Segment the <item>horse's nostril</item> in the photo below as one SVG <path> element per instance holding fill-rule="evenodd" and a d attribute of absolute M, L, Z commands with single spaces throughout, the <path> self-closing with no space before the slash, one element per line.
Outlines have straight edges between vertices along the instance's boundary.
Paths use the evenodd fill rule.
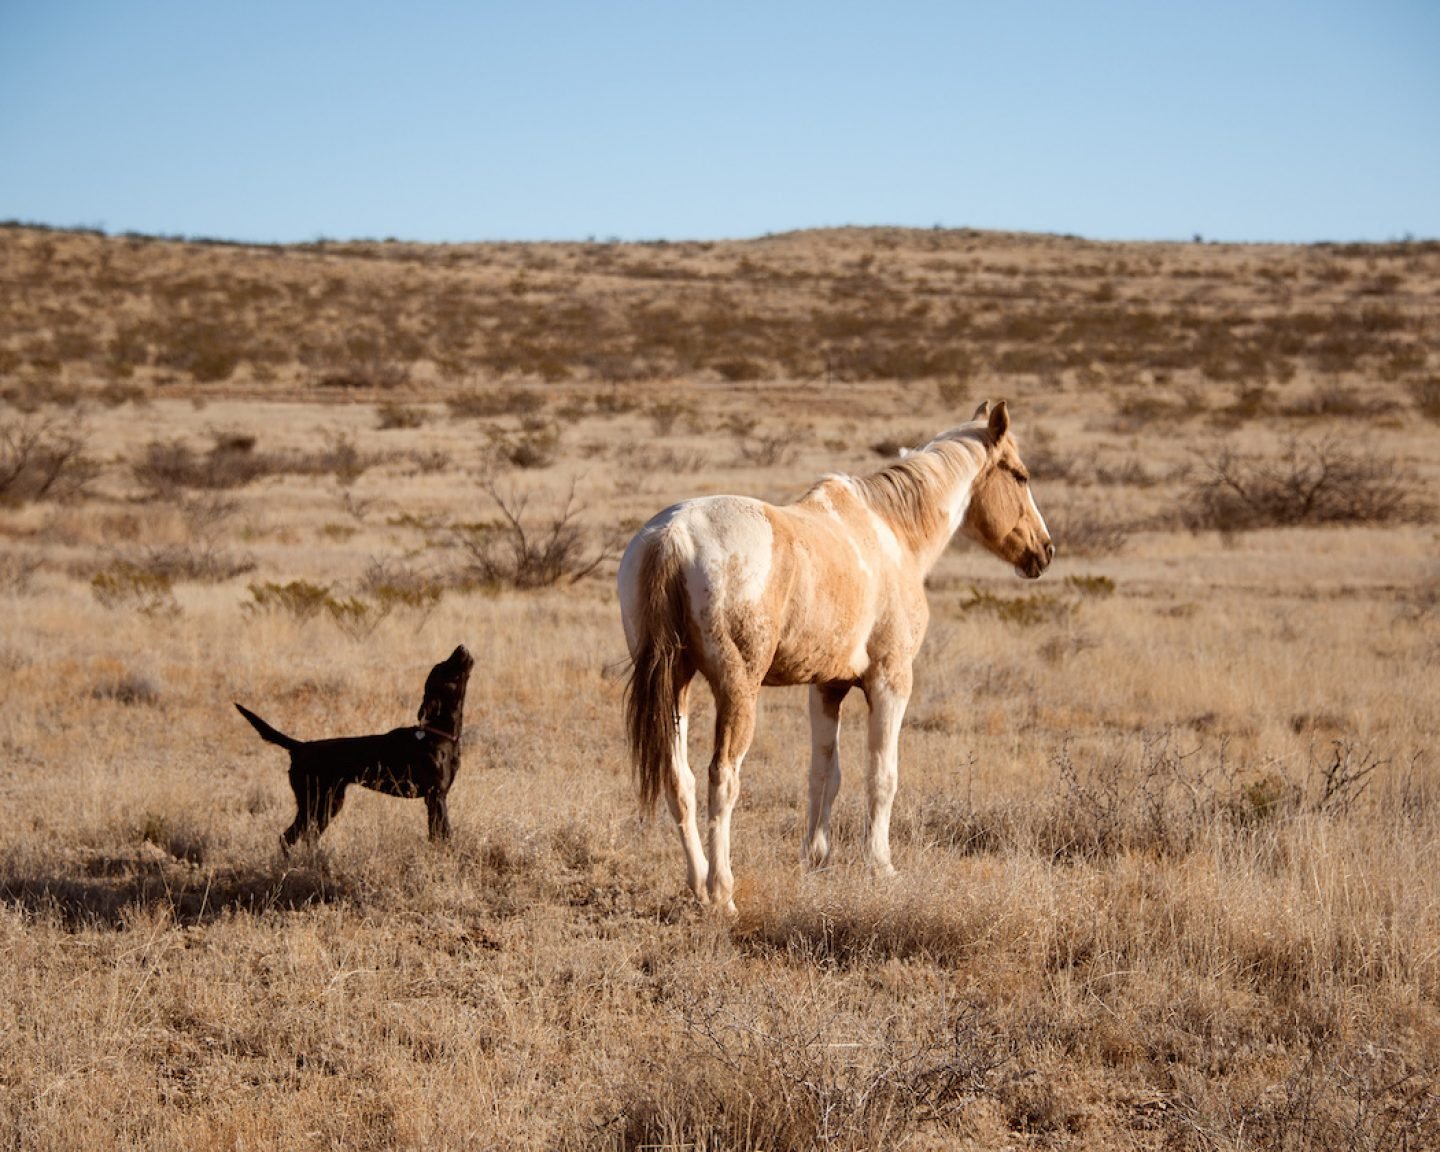
<path fill-rule="evenodd" d="M 1047 541 L 1045 545 L 1045 551 L 1047 562 L 1053 561 L 1056 549 L 1052 541 Z"/>

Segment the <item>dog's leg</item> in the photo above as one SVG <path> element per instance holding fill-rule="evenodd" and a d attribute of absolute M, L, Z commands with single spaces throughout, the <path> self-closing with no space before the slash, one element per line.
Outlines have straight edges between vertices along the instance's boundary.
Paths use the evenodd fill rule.
<path fill-rule="evenodd" d="M 346 784 L 319 781 L 294 773 L 291 780 L 297 806 L 295 819 L 282 835 L 282 846 L 287 849 L 303 838 L 308 843 L 313 845 L 343 805 Z"/>
<path fill-rule="evenodd" d="M 427 808 L 429 837 L 432 841 L 439 839 L 449 840 L 451 834 L 451 828 L 448 816 L 448 807 L 446 795 L 436 790 L 426 794 L 425 799 Z"/>

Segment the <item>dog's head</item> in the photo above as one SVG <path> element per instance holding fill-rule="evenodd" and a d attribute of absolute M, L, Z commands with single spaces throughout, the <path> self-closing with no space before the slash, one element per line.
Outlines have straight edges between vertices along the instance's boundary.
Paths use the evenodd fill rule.
<path fill-rule="evenodd" d="M 423 700 L 418 713 L 418 721 L 423 726 L 434 726 L 449 731 L 458 736 L 462 717 L 464 699 L 474 660 L 463 644 L 458 646 L 446 660 L 436 665 L 427 676 Z"/>

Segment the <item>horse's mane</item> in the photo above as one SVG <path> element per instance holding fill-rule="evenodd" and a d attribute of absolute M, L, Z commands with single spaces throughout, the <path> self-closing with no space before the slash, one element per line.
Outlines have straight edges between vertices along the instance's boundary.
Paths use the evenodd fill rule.
<path fill-rule="evenodd" d="M 949 446 L 961 440 L 976 440 L 983 436 L 983 426 L 973 427 L 966 425 L 943 434 L 924 446 L 867 475 L 850 478 L 855 490 L 867 504 L 915 549 L 934 539 L 946 526 L 949 513 L 947 497 L 972 458 L 968 452 L 956 451 Z"/>

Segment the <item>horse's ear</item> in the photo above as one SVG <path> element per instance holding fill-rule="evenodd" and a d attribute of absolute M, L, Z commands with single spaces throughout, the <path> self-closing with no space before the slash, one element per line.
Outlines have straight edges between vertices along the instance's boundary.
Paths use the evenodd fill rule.
<path fill-rule="evenodd" d="M 980 404 L 972 417 L 972 421 L 977 421 L 987 419 L 990 413 L 990 403 L 987 399 Z"/>
<path fill-rule="evenodd" d="M 1002 400 L 989 412 L 988 421 L 988 430 L 992 443 L 998 443 L 1008 432 L 1010 424 L 1006 402 Z"/>

